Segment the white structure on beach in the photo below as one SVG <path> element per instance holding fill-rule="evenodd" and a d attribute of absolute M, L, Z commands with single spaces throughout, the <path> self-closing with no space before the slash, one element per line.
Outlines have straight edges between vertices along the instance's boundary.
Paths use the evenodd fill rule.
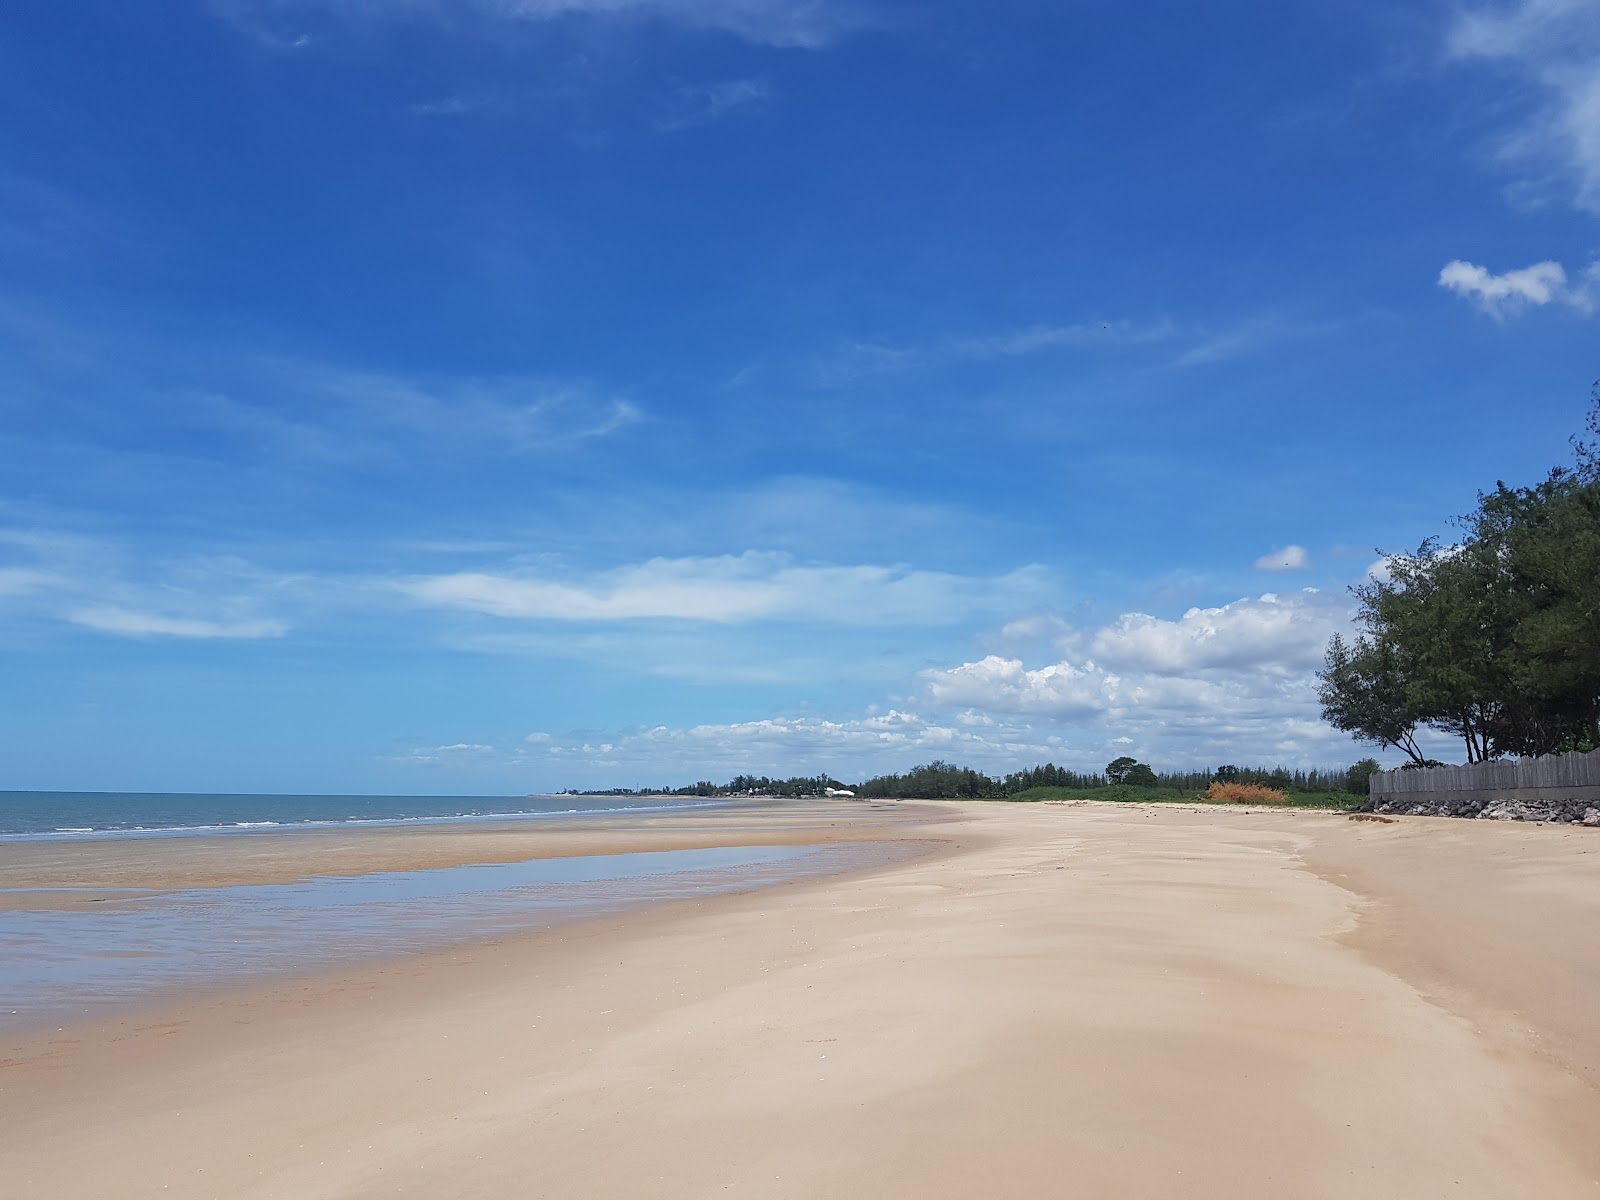
<path fill-rule="evenodd" d="M 824 796 L 831 798 L 855 798 L 855 793 L 851 790 L 826 787 L 824 790 Z"/>

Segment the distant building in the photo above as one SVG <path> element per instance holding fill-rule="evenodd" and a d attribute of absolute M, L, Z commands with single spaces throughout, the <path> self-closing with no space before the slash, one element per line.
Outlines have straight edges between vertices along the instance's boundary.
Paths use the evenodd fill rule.
<path fill-rule="evenodd" d="M 824 796 L 831 798 L 855 798 L 855 793 L 851 790 L 828 787 L 824 789 Z"/>

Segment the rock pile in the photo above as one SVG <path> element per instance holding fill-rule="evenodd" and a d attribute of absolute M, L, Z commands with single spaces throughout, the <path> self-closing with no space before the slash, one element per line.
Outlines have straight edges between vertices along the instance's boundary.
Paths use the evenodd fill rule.
<path fill-rule="evenodd" d="M 1524 799 L 1496 796 L 1491 793 L 1474 796 L 1455 794 L 1421 799 L 1416 794 L 1383 797 L 1371 804 L 1368 811 L 1409 815 L 1444 816 L 1494 820 L 1509 820 L 1579 824 L 1591 827 L 1600 827 L 1600 801 L 1593 799 Z"/>

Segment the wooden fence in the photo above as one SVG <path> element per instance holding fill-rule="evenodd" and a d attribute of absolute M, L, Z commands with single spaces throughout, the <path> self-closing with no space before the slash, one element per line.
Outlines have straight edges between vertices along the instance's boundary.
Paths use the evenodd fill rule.
<path fill-rule="evenodd" d="M 1375 803 L 1414 801 L 1418 804 L 1508 800 L 1544 802 L 1588 802 L 1600 804 L 1600 750 L 1454 766 L 1410 770 L 1400 769 L 1375 773 L 1370 782 L 1370 793 Z"/>

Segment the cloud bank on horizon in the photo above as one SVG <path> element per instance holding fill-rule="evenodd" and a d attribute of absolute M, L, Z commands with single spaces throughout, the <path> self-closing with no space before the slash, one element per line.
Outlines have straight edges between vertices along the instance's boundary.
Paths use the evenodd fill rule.
<path fill-rule="evenodd" d="M 0 86 L 15 116 L 0 135 L 0 640 L 13 686 L 1 693 L 10 787 L 491 792 L 673 783 L 745 772 L 859 777 L 941 757 L 1000 772 L 1048 760 L 1090 770 L 1125 752 L 1162 766 L 1343 763 L 1366 752 L 1319 721 L 1313 678 L 1329 636 L 1350 626 L 1349 585 L 1434 533 L 1496 479 L 1531 482 L 1564 458 L 1593 381 L 1600 273 L 1600 0 L 1545 0 L 1356 11 L 1254 2 L 1225 14 L 1160 0 L 1136 21 L 1062 8 L 859 0 L 190 0 L 163 8 L 106 6 L 95 30 L 48 6 L 12 23 Z"/>

